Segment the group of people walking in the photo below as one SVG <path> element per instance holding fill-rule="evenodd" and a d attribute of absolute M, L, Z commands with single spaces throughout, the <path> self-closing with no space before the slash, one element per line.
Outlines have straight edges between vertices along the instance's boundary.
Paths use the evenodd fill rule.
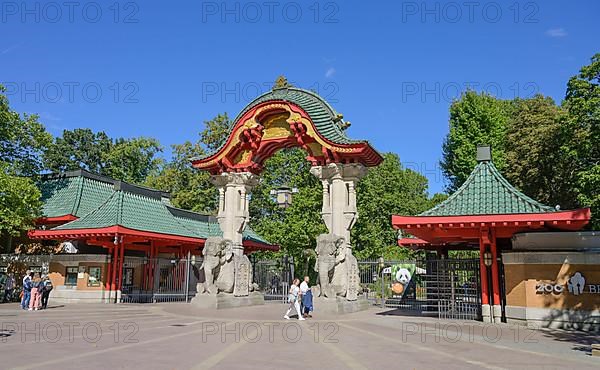
<path fill-rule="evenodd" d="M 23 278 L 23 287 L 21 301 L 21 309 L 32 311 L 35 310 L 46 309 L 48 302 L 50 292 L 53 288 L 52 282 L 47 275 L 40 276 L 39 272 L 33 273 L 32 271 L 28 270 Z"/>
<path fill-rule="evenodd" d="M 307 318 L 312 317 L 311 313 L 313 310 L 313 297 L 311 289 L 309 285 L 310 280 L 308 276 L 305 276 L 302 284 L 298 278 L 294 279 L 289 291 L 288 298 L 288 302 L 290 305 L 284 316 L 285 319 L 290 319 L 289 315 L 294 309 L 296 312 L 299 320 L 304 320 Z"/>

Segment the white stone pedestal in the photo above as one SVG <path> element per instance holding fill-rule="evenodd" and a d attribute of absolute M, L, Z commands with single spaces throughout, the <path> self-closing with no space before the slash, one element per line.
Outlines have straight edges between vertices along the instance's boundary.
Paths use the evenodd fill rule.
<path fill-rule="evenodd" d="M 335 314 L 347 314 L 367 310 L 371 307 L 371 303 L 367 300 L 361 297 L 353 301 L 346 300 L 348 299 L 341 297 L 332 298 L 316 297 L 313 300 L 314 311 L 317 315 L 320 312 Z"/>
<path fill-rule="evenodd" d="M 206 294 L 198 294 L 191 300 L 191 304 L 203 309 L 221 309 L 251 306 L 264 305 L 264 295 L 259 292 L 250 292 L 248 296 L 238 297 L 234 296 L 231 294 L 220 293 L 216 295 Z"/>

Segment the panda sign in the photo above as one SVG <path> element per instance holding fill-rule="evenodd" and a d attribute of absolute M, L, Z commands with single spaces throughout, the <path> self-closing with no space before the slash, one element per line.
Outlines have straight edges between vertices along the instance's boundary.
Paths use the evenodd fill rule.
<path fill-rule="evenodd" d="M 393 265 L 391 269 L 392 281 L 392 288 L 393 294 L 397 296 L 404 297 L 415 274 L 416 268 L 416 264 L 406 263 L 401 264 Z"/>

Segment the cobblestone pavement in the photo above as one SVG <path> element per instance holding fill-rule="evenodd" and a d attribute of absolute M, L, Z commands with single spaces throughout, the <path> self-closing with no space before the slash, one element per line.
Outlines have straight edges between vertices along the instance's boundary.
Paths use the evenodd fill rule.
<path fill-rule="evenodd" d="M 279 304 L 216 311 L 200 310 L 189 304 L 134 305 L 86 304 L 54 306 L 44 311 L 22 311 L 14 304 L 0 304 L 0 369 L 32 369 L 36 368 L 55 369 L 108 369 L 131 368 L 158 369 L 338 369 L 526 369 L 600 369 L 600 358 L 590 356 L 589 344 L 600 340 L 592 335 L 579 332 L 536 330 L 506 325 L 486 325 L 480 322 L 439 320 L 430 318 L 402 316 L 376 309 L 338 317 L 316 314 L 314 318 L 303 321 L 282 319 L 286 306 Z"/>

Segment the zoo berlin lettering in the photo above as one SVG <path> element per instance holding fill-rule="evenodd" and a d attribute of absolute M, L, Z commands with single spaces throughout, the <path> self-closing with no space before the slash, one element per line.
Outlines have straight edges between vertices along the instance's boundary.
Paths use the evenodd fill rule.
<path fill-rule="evenodd" d="M 584 275 L 579 272 L 576 272 L 568 279 L 566 284 L 561 284 L 554 282 L 550 283 L 544 282 L 538 282 L 535 288 L 537 294 L 561 294 L 566 291 L 574 295 L 578 295 L 587 293 L 590 294 L 600 294 L 600 284 L 587 284 Z"/>

